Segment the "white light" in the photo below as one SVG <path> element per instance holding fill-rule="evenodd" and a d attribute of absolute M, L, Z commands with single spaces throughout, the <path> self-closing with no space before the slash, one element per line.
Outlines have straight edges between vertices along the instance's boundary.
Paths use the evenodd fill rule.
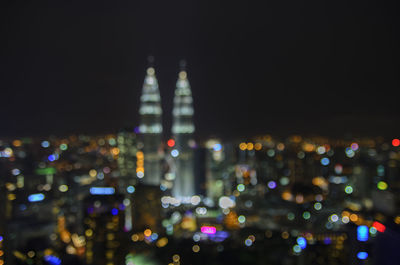
<path fill-rule="evenodd" d="M 174 148 L 171 152 L 171 156 L 176 157 L 179 155 L 179 151 L 175 149 Z"/>
<path fill-rule="evenodd" d="M 231 208 L 235 206 L 235 202 L 231 199 L 229 197 L 223 196 L 221 198 L 220 196 L 219 202 L 219 206 L 224 209 Z"/>
<path fill-rule="evenodd" d="M 200 203 L 201 199 L 199 196 L 195 195 L 196 196 L 192 196 L 191 199 L 191 204 L 194 205 L 198 205 Z"/>

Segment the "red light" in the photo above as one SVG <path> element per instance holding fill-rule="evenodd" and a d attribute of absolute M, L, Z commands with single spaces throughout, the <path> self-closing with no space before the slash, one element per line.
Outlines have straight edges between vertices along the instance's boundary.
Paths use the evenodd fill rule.
<path fill-rule="evenodd" d="M 376 230 L 383 233 L 385 230 L 386 229 L 385 225 L 382 224 L 376 221 L 371 225 L 376 229 Z"/>
<path fill-rule="evenodd" d="M 392 145 L 396 147 L 398 147 L 400 144 L 400 140 L 398 139 L 393 139 L 392 141 Z"/>
<path fill-rule="evenodd" d="M 175 145 L 175 141 L 173 139 L 169 139 L 167 142 L 167 144 L 169 147 L 173 147 Z"/>

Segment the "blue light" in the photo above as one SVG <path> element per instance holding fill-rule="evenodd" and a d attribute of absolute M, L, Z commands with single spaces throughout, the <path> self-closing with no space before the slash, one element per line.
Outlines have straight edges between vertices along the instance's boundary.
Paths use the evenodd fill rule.
<path fill-rule="evenodd" d="M 297 242 L 301 249 L 305 249 L 307 245 L 307 242 L 305 238 L 303 237 L 298 237 L 297 240 Z"/>
<path fill-rule="evenodd" d="M 320 162 L 321 162 L 321 164 L 325 166 L 329 165 L 330 161 L 329 158 L 323 157 L 325 158 L 322 158 Z"/>
<path fill-rule="evenodd" d="M 0 242 L 4 241 L 3 240 L 3 236 L 0 236 Z"/>
<path fill-rule="evenodd" d="M 49 147 L 50 145 L 51 144 L 47 141 L 43 141 L 41 144 L 42 147 L 45 148 Z"/>
<path fill-rule="evenodd" d="M 363 260 L 367 259 L 368 255 L 368 253 L 366 252 L 358 252 L 357 254 L 357 258 L 361 260 Z"/>
<path fill-rule="evenodd" d="M 57 257 L 52 255 L 48 255 L 44 257 L 45 261 L 49 264 L 54 265 L 60 265 L 61 263 L 61 262 L 60 258 Z"/>
<path fill-rule="evenodd" d="M 357 227 L 357 239 L 358 241 L 362 241 L 363 242 L 368 240 L 369 234 L 369 230 L 367 226 L 363 225 Z"/>
<path fill-rule="evenodd" d="M 220 151 L 222 149 L 222 145 L 220 144 L 215 144 L 213 147 L 214 151 Z"/>
<path fill-rule="evenodd" d="M 52 162 L 56 160 L 56 157 L 52 154 L 53 155 L 49 155 L 48 158 L 49 161 Z"/>
<path fill-rule="evenodd" d="M 111 210 L 112 215 L 117 215 L 118 213 L 118 209 L 114 208 Z"/>
<path fill-rule="evenodd" d="M 115 193 L 115 189 L 112 187 L 91 187 L 90 189 L 90 193 L 93 195 L 111 195 Z"/>
<path fill-rule="evenodd" d="M 44 200 L 45 196 L 43 195 L 45 194 L 39 193 L 35 194 L 32 194 L 28 196 L 28 200 L 31 202 L 36 202 Z"/>
<path fill-rule="evenodd" d="M 127 192 L 130 193 L 134 193 L 135 191 L 135 187 L 133 186 L 128 186 L 127 188 Z"/>

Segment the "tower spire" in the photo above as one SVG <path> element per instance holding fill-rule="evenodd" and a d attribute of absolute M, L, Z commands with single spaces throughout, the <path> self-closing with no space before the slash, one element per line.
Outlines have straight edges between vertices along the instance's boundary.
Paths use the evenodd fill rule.
<path fill-rule="evenodd" d="M 174 197 L 178 198 L 184 201 L 188 199 L 195 194 L 194 177 L 193 151 L 189 144 L 193 141 L 193 135 L 195 128 L 192 119 L 194 112 L 192 104 L 193 100 L 190 85 L 187 77 L 187 73 L 184 69 L 187 64 L 181 62 L 179 76 L 176 85 L 174 100 L 172 133 L 175 140 L 176 154 L 179 154 L 174 158 L 176 171 L 175 174 L 175 180 L 172 192 Z"/>
<path fill-rule="evenodd" d="M 137 170 L 137 178 L 143 178 L 143 183 L 150 185 L 160 185 L 161 175 L 160 161 L 161 159 L 158 152 L 161 142 L 162 126 L 161 117 L 162 113 L 160 96 L 157 79 L 155 74 L 155 70 L 152 66 L 155 57 L 149 56 L 148 59 L 149 66 L 146 71 L 146 74 L 142 90 L 142 94 L 140 100 L 140 107 L 139 111 L 140 115 L 140 121 L 139 130 L 144 162 L 143 165 L 138 165 Z"/>

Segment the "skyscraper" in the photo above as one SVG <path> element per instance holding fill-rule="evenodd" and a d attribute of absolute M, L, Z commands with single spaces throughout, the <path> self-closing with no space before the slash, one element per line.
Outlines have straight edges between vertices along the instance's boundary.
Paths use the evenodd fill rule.
<path fill-rule="evenodd" d="M 139 111 L 140 117 L 140 123 L 139 127 L 140 137 L 140 142 L 139 146 L 143 150 L 144 159 L 139 160 L 144 164 L 137 164 L 136 174 L 138 178 L 143 179 L 143 183 L 149 185 L 159 186 L 161 178 L 161 168 L 160 163 L 161 157 L 159 151 L 161 142 L 162 126 L 161 118 L 162 112 L 160 101 L 160 95 L 158 87 L 158 82 L 155 75 L 155 71 L 153 67 L 148 67 L 145 79 L 140 100 L 140 107 Z"/>
<path fill-rule="evenodd" d="M 193 140 L 193 135 L 195 128 L 192 119 L 194 112 L 192 104 L 193 100 L 190 86 L 187 78 L 187 74 L 185 70 L 180 70 L 179 77 L 176 86 L 175 94 L 174 98 L 173 115 L 172 135 L 175 140 L 175 148 L 171 153 L 175 161 L 175 179 L 172 192 L 174 197 L 178 198 L 184 201 L 195 194 L 194 179 L 194 170 L 193 151 L 190 145 Z"/>

